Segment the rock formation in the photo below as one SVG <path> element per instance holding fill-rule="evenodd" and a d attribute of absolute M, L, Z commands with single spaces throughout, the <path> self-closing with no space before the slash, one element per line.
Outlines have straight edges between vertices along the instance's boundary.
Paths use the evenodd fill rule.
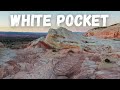
<path fill-rule="evenodd" d="M 81 48 L 80 44 L 81 46 L 80 41 L 81 37 L 74 33 L 62 27 L 61 27 L 57 29 L 51 29 L 48 31 L 48 35 L 46 37 L 44 41 L 46 42 L 44 43 L 46 43 L 52 47 L 56 49 L 64 49 L 75 48 L 80 49 Z"/>
<path fill-rule="evenodd" d="M 116 24 L 106 27 L 101 27 L 100 29 L 100 27 L 89 30 L 86 34 L 86 36 L 93 36 L 102 38 L 107 39 L 107 38 L 110 39 L 120 39 L 120 24 L 118 24 L 120 23 Z"/>
<path fill-rule="evenodd" d="M 0 55 L 2 55 L 0 59 L 6 62 L 0 64 L 0 78 L 5 79 L 120 79 L 120 41 L 117 41 L 109 39 L 105 39 L 93 37 L 85 37 L 82 35 L 77 34 L 66 29 L 61 27 L 62 28 L 54 29 L 50 29 L 47 36 L 44 39 L 43 37 L 33 41 L 29 43 L 25 49 L 13 50 L 12 51 L 7 49 L 3 52 L 1 53 L 0 51 Z M 5 58 L 7 54 L 8 58 Z M 112 26 L 110 26 L 114 28 L 116 27 Z M 3 49 L 0 49 L 1 50 L 3 51 Z"/>
<path fill-rule="evenodd" d="M 73 32 L 66 29 L 66 28 L 61 27 L 57 29 L 49 29 L 48 33 L 46 37 L 47 38 L 42 37 L 37 39 L 38 40 L 35 40 L 27 45 L 28 48 L 34 47 L 35 49 L 35 47 L 38 48 L 36 47 L 47 49 L 54 49 L 58 50 L 63 49 L 72 49 L 76 51 L 76 50 L 80 51 L 81 48 L 82 50 L 81 43 L 82 45 L 82 40 L 87 39 L 81 35 L 74 33 Z"/>

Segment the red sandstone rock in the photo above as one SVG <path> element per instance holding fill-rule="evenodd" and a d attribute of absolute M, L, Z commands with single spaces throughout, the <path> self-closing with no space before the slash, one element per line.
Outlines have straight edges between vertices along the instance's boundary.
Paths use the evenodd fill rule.
<path fill-rule="evenodd" d="M 41 41 L 37 44 L 42 48 L 48 49 L 52 49 L 52 47 L 45 43 L 46 42 Z"/>
<path fill-rule="evenodd" d="M 52 49 L 52 47 L 47 44 L 43 41 L 39 41 L 39 42 L 34 44 L 30 44 L 29 43 L 28 48 L 32 48 L 31 47 L 33 48 L 36 47 L 46 49 Z"/>
<path fill-rule="evenodd" d="M 108 38 L 113 39 L 120 39 L 120 24 L 115 24 L 117 25 L 112 25 L 108 27 L 104 28 L 93 29 L 88 31 L 85 36 L 89 36 L 87 37 L 91 36 L 94 36 L 102 38 L 106 38 L 104 39 Z"/>
<path fill-rule="evenodd" d="M 60 60 L 55 64 L 54 69 L 55 74 L 59 76 L 59 75 L 63 75 L 68 77 L 71 78 L 75 75 L 79 73 L 80 73 L 81 69 L 80 70 L 81 66 L 81 65 L 84 59 L 84 55 L 80 54 L 82 55 L 78 54 L 74 54 L 70 55 L 66 55 L 68 56 L 61 58 L 57 58 L 62 60 Z"/>

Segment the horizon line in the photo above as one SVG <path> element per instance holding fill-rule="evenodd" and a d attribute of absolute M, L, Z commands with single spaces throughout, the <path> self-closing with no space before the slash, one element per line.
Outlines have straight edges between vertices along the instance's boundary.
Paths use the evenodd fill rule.
<path fill-rule="evenodd" d="M 13 32 L 24 33 L 49 33 L 47 32 L 25 32 L 13 31 L 0 31 L 1 32 Z M 73 30 L 72 32 L 74 33 Z M 79 31 L 78 32 L 79 34 Z M 81 30 L 81 32 L 82 32 L 82 31 Z"/>

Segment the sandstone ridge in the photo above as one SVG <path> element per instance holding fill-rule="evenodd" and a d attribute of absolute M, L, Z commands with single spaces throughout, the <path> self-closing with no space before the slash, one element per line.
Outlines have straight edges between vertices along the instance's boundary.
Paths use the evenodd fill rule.
<path fill-rule="evenodd" d="M 88 36 L 93 36 L 106 39 L 120 39 L 120 23 L 119 23 L 106 27 L 100 27 L 89 30 L 86 34 L 86 36 L 90 37 Z"/>

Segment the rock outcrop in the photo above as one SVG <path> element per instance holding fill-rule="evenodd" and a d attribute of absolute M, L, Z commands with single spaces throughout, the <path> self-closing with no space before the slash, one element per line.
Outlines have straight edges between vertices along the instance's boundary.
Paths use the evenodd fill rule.
<path fill-rule="evenodd" d="M 57 29 L 51 29 L 48 31 L 48 35 L 46 37 L 44 41 L 46 42 L 44 43 L 46 43 L 52 47 L 56 49 L 63 49 L 76 48 L 80 49 L 81 48 L 80 44 L 81 46 L 80 42 L 81 36 L 78 35 L 62 27 L 61 27 Z"/>
<path fill-rule="evenodd" d="M 106 27 L 100 27 L 89 30 L 86 34 L 86 36 L 89 36 L 87 37 L 92 36 L 103 38 L 106 39 L 108 38 L 109 39 L 120 39 L 120 24 L 118 24 L 120 23 L 116 24 Z"/>
<path fill-rule="evenodd" d="M 83 47 L 84 51 L 94 53 L 101 53 L 99 54 L 103 53 L 106 54 L 104 53 L 109 53 L 120 52 L 120 45 L 119 47 L 120 43 L 119 41 L 117 41 L 109 39 L 93 38 L 92 38 L 88 40 L 90 41 L 86 43 L 83 45 Z"/>
<path fill-rule="evenodd" d="M 81 47 L 82 43 L 82 39 L 83 40 L 86 38 L 81 35 L 75 33 L 66 29 L 66 28 L 61 27 L 57 29 L 49 29 L 47 36 L 44 38 L 45 37 L 38 38 L 38 39 L 31 42 L 27 45 L 27 48 L 39 48 L 50 49 L 54 49 L 58 50 L 63 49 L 74 49 L 76 52 L 76 50 L 79 51 L 83 48 Z"/>

